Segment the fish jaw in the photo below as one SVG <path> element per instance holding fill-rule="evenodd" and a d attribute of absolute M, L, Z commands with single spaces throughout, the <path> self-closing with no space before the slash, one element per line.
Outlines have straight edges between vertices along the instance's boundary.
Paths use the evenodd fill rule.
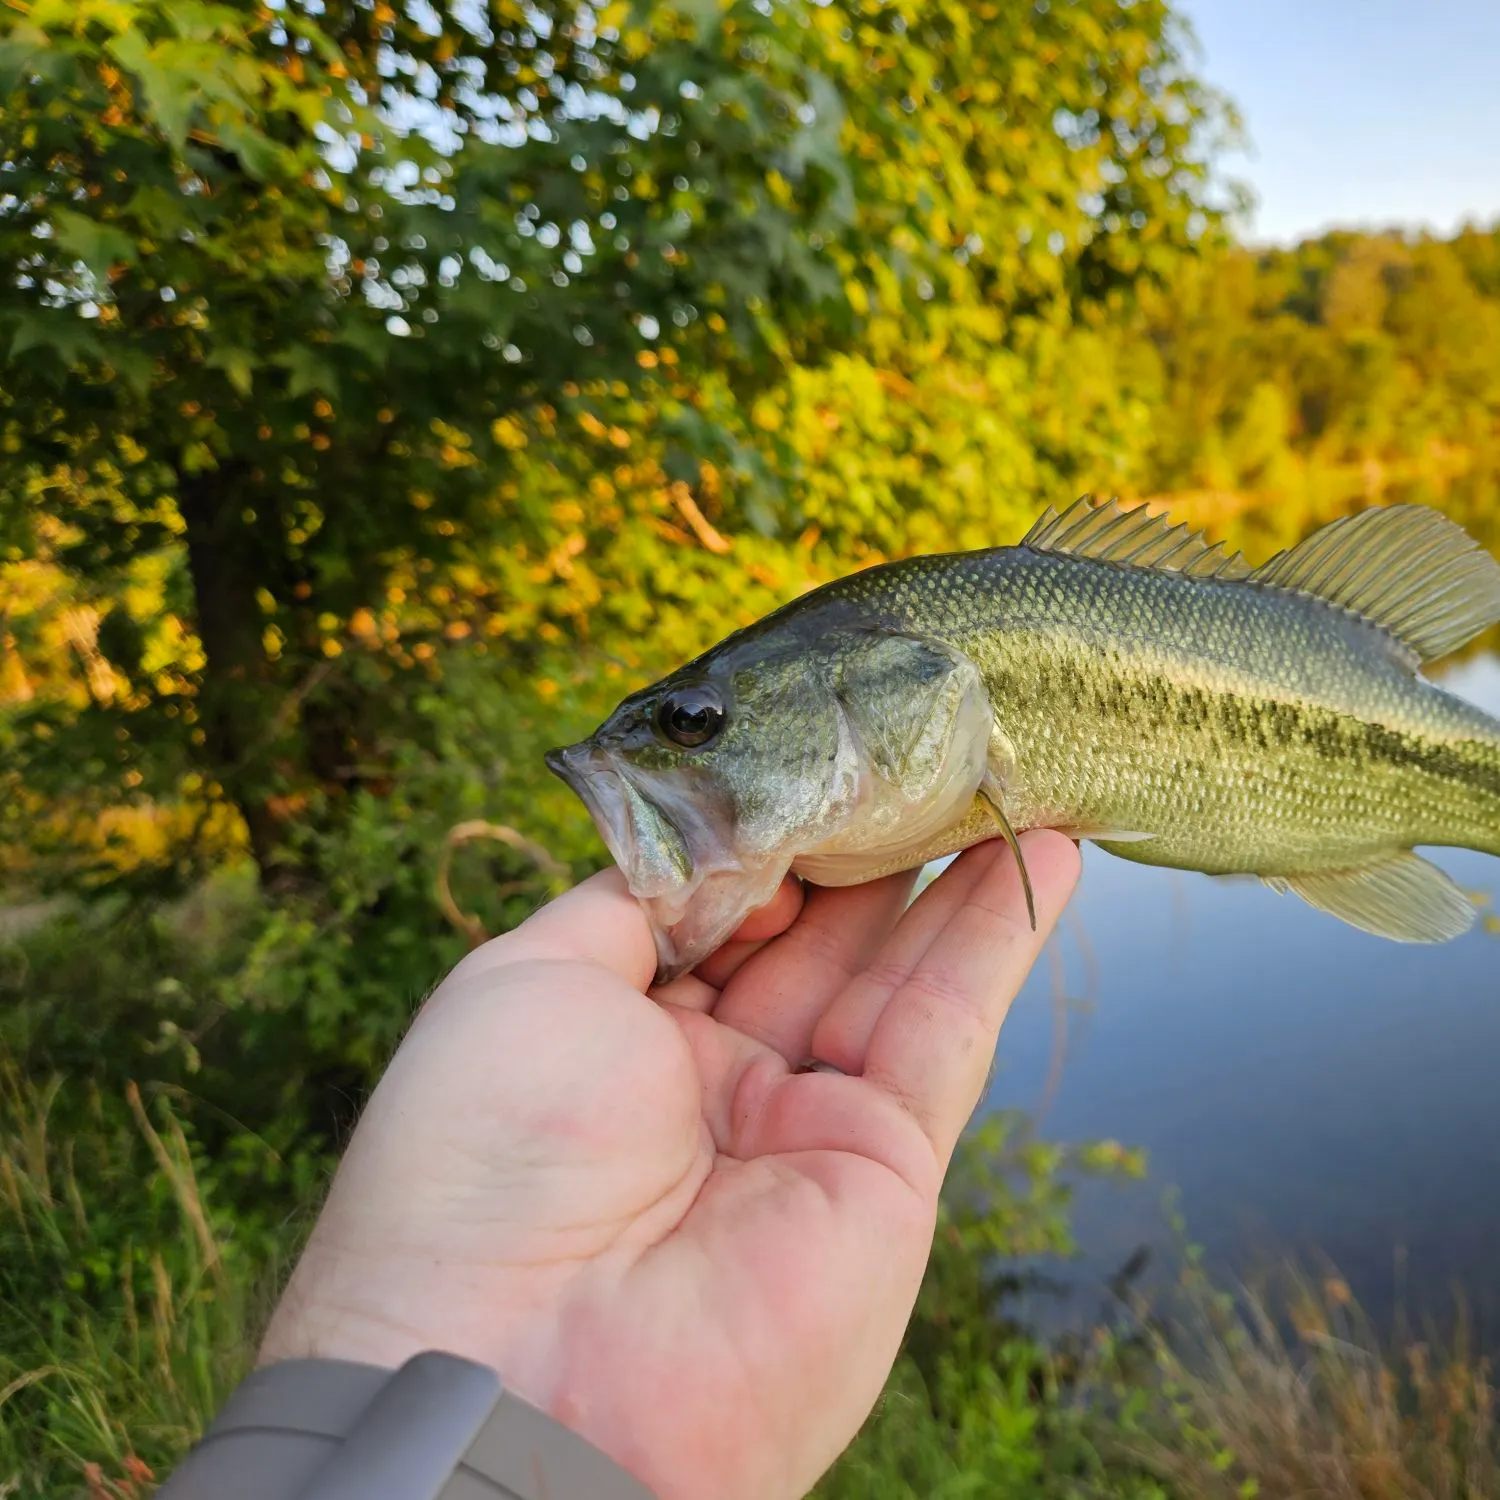
<path fill-rule="evenodd" d="M 669 897 L 691 883 L 695 861 L 681 830 L 635 787 L 612 756 L 588 740 L 547 754 L 546 763 L 584 802 L 613 858 L 625 874 L 632 893 L 642 900 Z"/>
<path fill-rule="evenodd" d="M 664 984 L 690 971 L 722 945 L 751 913 L 771 900 L 789 868 L 790 860 L 776 860 L 756 866 L 715 871 L 695 882 L 691 891 L 682 899 L 651 898 L 641 901 L 651 923 L 659 963 L 653 983 Z"/>
<path fill-rule="evenodd" d="M 665 983 L 687 972 L 717 949 L 751 912 L 771 899 L 790 865 L 790 856 L 746 861 L 734 852 L 712 814 L 631 772 L 629 767 L 590 740 L 547 753 L 546 763 L 584 802 L 611 854 L 648 919 L 657 951 L 656 984 Z"/>

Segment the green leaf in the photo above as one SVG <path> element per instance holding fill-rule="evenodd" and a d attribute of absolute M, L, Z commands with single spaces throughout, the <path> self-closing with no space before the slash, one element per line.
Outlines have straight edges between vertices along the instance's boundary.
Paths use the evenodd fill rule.
<path fill-rule="evenodd" d="M 72 29 L 80 23 L 99 23 L 115 31 L 122 31 L 139 22 L 139 7 L 126 0 L 70 0 L 34 0 L 31 10 L 32 19 L 39 26 L 57 29 Z"/>
<path fill-rule="evenodd" d="M 207 41 L 223 35 L 238 36 L 245 26 L 245 16 L 228 6 L 203 3 L 199 0 L 176 0 L 167 10 L 167 18 L 177 34 L 185 39 Z"/>
<path fill-rule="evenodd" d="M 674 9 L 692 21 L 698 38 L 705 45 L 711 44 L 719 31 L 721 24 L 723 7 L 719 0 L 675 0 Z"/>
<path fill-rule="evenodd" d="M 14 27 L 10 38 L 0 42 L 0 91 L 9 94 L 20 89 L 28 75 L 37 75 L 49 83 L 62 79 L 75 64 L 66 51 L 53 46 L 47 33 L 35 26 L 22 23 Z"/>
<path fill-rule="evenodd" d="M 108 352 L 108 361 L 116 376 L 137 398 L 146 395 L 150 388 L 155 371 L 154 363 L 144 350 L 123 345 L 120 340 L 113 340 Z"/>
<path fill-rule="evenodd" d="M 286 149 L 263 132 L 250 127 L 242 121 L 227 119 L 220 123 L 218 132 L 223 144 L 235 154 L 248 173 L 256 179 L 265 181 L 273 178 L 289 153 Z"/>
<path fill-rule="evenodd" d="M 191 79 L 163 67 L 160 61 L 161 47 L 152 48 L 139 30 L 127 30 L 106 44 L 106 51 L 124 68 L 139 80 L 156 123 L 175 150 L 181 152 L 187 143 L 189 123 L 195 102 Z"/>
<path fill-rule="evenodd" d="M 252 391 L 255 360 L 249 350 L 232 347 L 218 347 L 205 360 L 205 366 L 223 370 L 230 384 L 241 396 L 248 397 Z"/>
<path fill-rule="evenodd" d="M 145 183 L 137 188 L 128 202 L 127 211 L 150 237 L 177 237 L 183 229 L 197 228 L 199 220 L 192 210 L 195 203 L 201 205 L 201 200 L 190 199 L 166 186 L 154 183 Z"/>
<path fill-rule="evenodd" d="M 101 223 L 69 209 L 53 207 L 50 213 L 58 244 L 71 255 L 84 263 L 100 282 L 107 280 L 110 271 L 116 263 L 135 264 L 138 258 L 137 248 L 131 237 L 113 226 Z"/>
<path fill-rule="evenodd" d="M 101 344 L 94 322 L 81 318 L 72 307 L 21 313 L 9 347 L 9 358 L 13 360 L 34 348 L 52 352 L 64 366 L 74 367 L 90 362 L 100 354 Z"/>
<path fill-rule="evenodd" d="M 289 370 L 288 393 L 293 398 L 320 391 L 332 397 L 337 397 L 339 384 L 336 373 L 331 364 L 305 345 L 297 345 L 279 354 L 273 361 Z"/>

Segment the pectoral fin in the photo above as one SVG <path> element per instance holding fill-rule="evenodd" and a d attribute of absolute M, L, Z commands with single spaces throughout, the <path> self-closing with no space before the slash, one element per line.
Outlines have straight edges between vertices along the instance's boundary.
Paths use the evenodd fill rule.
<path fill-rule="evenodd" d="M 986 804 L 995 818 L 1016 860 L 1026 900 L 1031 929 L 1034 933 L 1037 929 L 1037 921 L 1033 890 L 1018 839 L 1004 811 L 1000 798 L 999 786 L 991 772 L 986 775 L 979 788 L 978 795 Z"/>
<path fill-rule="evenodd" d="M 1469 930 L 1477 918 L 1476 906 L 1440 868 L 1415 854 L 1403 853 L 1374 865 L 1354 870 L 1285 877 L 1266 877 L 1264 882 L 1280 892 L 1293 892 L 1311 905 L 1365 931 L 1400 942 L 1433 943 L 1451 940 Z"/>

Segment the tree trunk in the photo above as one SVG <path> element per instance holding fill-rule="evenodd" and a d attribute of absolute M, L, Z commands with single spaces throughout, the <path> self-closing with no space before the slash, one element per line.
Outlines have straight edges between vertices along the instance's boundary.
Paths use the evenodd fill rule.
<path fill-rule="evenodd" d="M 263 882 L 271 885 L 290 875 L 292 860 L 284 811 L 285 795 L 298 778 L 297 713 L 287 666 L 267 655 L 262 637 L 267 623 L 255 594 L 262 586 L 278 597 L 288 568 L 283 531 L 271 498 L 257 491 L 243 466 L 228 465 L 215 472 L 181 479 L 178 493 L 185 524 L 188 557 L 196 604 L 196 625 L 206 659 L 198 701 L 204 767 L 240 810 Z"/>

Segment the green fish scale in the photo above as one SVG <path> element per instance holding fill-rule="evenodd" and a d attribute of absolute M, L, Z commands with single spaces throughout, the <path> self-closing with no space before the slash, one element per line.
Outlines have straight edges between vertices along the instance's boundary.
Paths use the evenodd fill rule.
<path fill-rule="evenodd" d="M 1500 853 L 1500 724 L 1414 675 L 1386 634 L 1350 613 L 1309 596 L 1238 581 L 1206 579 L 1018 549 L 916 558 L 842 579 L 782 611 L 807 628 L 825 616 L 895 628 L 947 641 L 976 661 L 990 691 L 1002 748 L 1014 758 L 1005 782 L 1005 805 L 1016 827 L 1057 825 L 1090 834 L 1150 835 L 1141 842 L 1100 841 L 1126 858 L 1216 872 L 1287 874 L 1349 867 L 1382 852 L 1421 845 L 1460 845 Z"/>

